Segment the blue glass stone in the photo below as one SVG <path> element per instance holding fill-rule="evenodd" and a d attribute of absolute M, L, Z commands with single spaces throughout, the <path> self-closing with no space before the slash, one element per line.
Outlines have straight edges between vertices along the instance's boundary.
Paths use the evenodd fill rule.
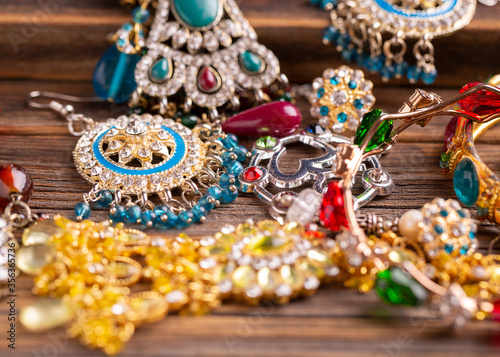
<path fill-rule="evenodd" d="M 467 245 L 463 245 L 460 250 L 461 251 L 459 251 L 461 255 L 463 255 L 467 254 L 467 253 L 469 250 L 469 246 Z"/>
<path fill-rule="evenodd" d="M 456 167 L 454 174 L 453 181 L 456 195 L 463 204 L 467 206 L 473 206 L 476 202 L 478 198 L 479 194 L 479 179 L 475 165 L 472 160 L 466 157 L 462 159 Z"/>
<path fill-rule="evenodd" d="M 395 75 L 395 67 L 391 65 L 387 66 L 384 66 L 380 71 L 381 78 L 386 81 L 391 80 Z"/>
<path fill-rule="evenodd" d="M 320 109 L 320 113 L 323 117 L 324 116 L 328 115 L 329 111 L 329 108 L 326 106 L 321 106 Z"/>
<path fill-rule="evenodd" d="M 122 29 L 125 31 L 132 31 L 133 27 L 133 25 L 129 23 L 125 23 L 124 25 L 123 23 Z"/>
<path fill-rule="evenodd" d="M 334 77 L 330 79 L 330 83 L 335 86 L 339 84 L 340 82 L 340 78 L 338 76 L 334 76 Z"/>
<path fill-rule="evenodd" d="M 108 190 L 100 190 L 98 194 L 99 199 L 97 200 L 97 204 L 98 206 L 103 208 L 107 207 L 112 203 L 114 198 L 112 193 Z"/>
<path fill-rule="evenodd" d="M 431 72 L 427 72 L 423 71 L 421 74 L 421 78 L 424 84 L 429 85 L 433 84 L 437 78 L 438 74 L 437 70 L 435 69 L 434 68 Z"/>
<path fill-rule="evenodd" d="M 310 0 L 311 4 L 315 6 L 319 5 L 321 0 Z"/>
<path fill-rule="evenodd" d="M 127 43 L 125 39 L 121 38 L 119 38 L 116 42 L 117 45 L 121 47 L 125 46 Z"/>
<path fill-rule="evenodd" d="M 150 79 L 154 82 L 158 83 L 162 83 L 169 79 L 171 74 L 169 60 L 165 58 L 162 58 L 154 63 L 151 68 L 149 74 Z"/>
<path fill-rule="evenodd" d="M 353 102 L 353 106 L 357 109 L 362 109 L 364 105 L 363 101 L 360 99 L 355 99 Z"/>
<path fill-rule="evenodd" d="M 348 87 L 351 89 L 355 89 L 357 88 L 357 84 L 356 81 L 351 80 L 350 82 L 349 80 Z"/>
<path fill-rule="evenodd" d="M 77 218 L 82 219 L 87 219 L 90 217 L 91 213 L 91 209 L 89 205 L 85 203 L 79 203 L 75 205 L 74 211 Z"/>
<path fill-rule="evenodd" d="M 207 211 L 204 207 L 199 205 L 195 205 L 191 210 L 191 211 L 193 214 L 194 223 L 195 222 L 200 222 L 202 218 L 207 216 Z"/>
<path fill-rule="evenodd" d="M 450 213 L 446 210 L 442 210 L 441 209 L 440 214 L 442 217 L 447 217 L 449 214 Z"/>
<path fill-rule="evenodd" d="M 227 187 L 223 189 L 222 193 L 222 197 L 221 202 L 224 203 L 230 203 L 234 201 L 238 196 L 238 192 L 236 189 L 234 192 L 229 189 L 231 188 Z"/>
<path fill-rule="evenodd" d="M 366 61 L 365 65 L 368 70 L 372 72 L 376 72 L 380 71 L 383 67 L 384 65 L 384 61 L 383 56 L 371 56 L 366 59 Z"/>
<path fill-rule="evenodd" d="M 353 47 L 349 47 L 351 48 L 346 48 L 342 50 L 341 55 L 342 58 L 347 62 L 355 62 L 357 57 L 357 49 Z"/>
<path fill-rule="evenodd" d="M 244 169 L 242 164 L 238 161 L 232 161 L 227 167 L 228 171 L 233 174 L 234 174 L 237 178 L 240 173 Z"/>
<path fill-rule="evenodd" d="M 155 225 L 157 218 L 157 216 L 154 211 L 149 210 L 145 210 L 147 211 L 142 212 L 141 216 L 142 224 L 146 226 L 151 227 Z"/>
<path fill-rule="evenodd" d="M 420 78 L 421 76 L 422 70 L 420 67 L 416 66 L 412 66 L 408 68 L 407 73 L 407 77 L 410 82 L 413 83 L 417 82 Z"/>
<path fill-rule="evenodd" d="M 323 9 L 326 10 L 331 10 L 334 5 L 334 1 L 336 0 L 320 0 L 319 6 Z"/>
<path fill-rule="evenodd" d="M 221 154 L 221 158 L 223 162 L 223 166 L 227 167 L 229 164 L 235 161 L 232 157 L 233 156 L 233 152 L 229 151 L 226 151 Z"/>
<path fill-rule="evenodd" d="M 139 24 L 141 24 L 145 23 L 148 19 L 150 15 L 149 11 L 140 7 L 137 7 L 133 9 L 132 14 L 133 21 Z"/>
<path fill-rule="evenodd" d="M 192 224 L 194 220 L 194 216 L 192 212 L 190 211 L 184 211 L 180 213 L 179 212 L 178 220 L 177 224 L 178 228 L 185 228 Z"/>
<path fill-rule="evenodd" d="M 394 66 L 395 70 L 395 74 L 396 78 L 400 78 L 405 76 L 409 67 L 408 63 L 405 61 L 401 61 L 403 62 L 397 63 Z"/>
<path fill-rule="evenodd" d="M 462 210 L 458 210 L 457 213 L 461 218 L 465 218 L 466 217 L 466 213 Z"/>
<path fill-rule="evenodd" d="M 130 96 L 137 87 L 134 76 L 136 66 L 141 57 L 138 55 L 128 55 L 119 51 L 114 43 L 102 57 L 96 66 L 93 77 L 93 84 L 96 94 L 100 97 L 105 100 L 113 101 L 117 103 L 124 103 L 128 101 Z"/>
<path fill-rule="evenodd" d="M 207 195 L 209 195 L 216 199 L 216 200 L 220 200 L 222 196 L 222 189 L 218 186 L 211 186 L 207 191 Z"/>
<path fill-rule="evenodd" d="M 219 183 L 222 188 L 224 188 L 231 185 L 238 185 L 238 181 L 236 177 L 233 173 L 224 173 L 220 178 Z"/>
<path fill-rule="evenodd" d="M 365 67 L 366 69 L 366 62 L 369 57 L 370 57 L 368 53 L 362 52 L 364 53 L 359 54 L 357 58 L 356 62 L 359 67 Z"/>
<path fill-rule="evenodd" d="M 250 51 L 247 51 L 239 55 L 240 62 L 246 71 L 252 74 L 254 74 L 262 72 L 264 65 L 264 64 L 261 58 L 254 53 Z"/>
<path fill-rule="evenodd" d="M 233 152 L 237 155 L 237 160 L 241 162 L 243 162 L 245 161 L 247 157 L 248 151 L 244 146 L 239 146 L 235 148 L 234 148 Z"/>
<path fill-rule="evenodd" d="M 210 26 L 218 17 L 222 7 L 219 7 L 219 0 L 173 0 L 173 8 L 181 21 L 190 26 L 196 28 Z"/>
<path fill-rule="evenodd" d="M 444 233 L 444 229 L 441 225 L 437 224 L 434 227 L 435 232 L 438 234 L 440 234 Z"/>
<path fill-rule="evenodd" d="M 321 134 L 325 133 L 325 129 L 321 126 L 318 124 L 310 124 L 306 127 L 305 131 L 308 133 L 315 135 L 321 135 Z"/>
<path fill-rule="evenodd" d="M 347 121 L 348 115 L 344 112 L 342 112 L 337 115 L 337 120 L 341 123 L 345 123 Z"/>
<path fill-rule="evenodd" d="M 169 208 L 165 205 L 161 205 L 159 206 L 155 206 L 153 210 L 153 211 L 157 217 L 157 221 L 158 220 L 160 219 L 162 215 L 166 214 L 169 210 Z"/>
<path fill-rule="evenodd" d="M 221 139 L 219 139 L 223 144 L 224 147 L 229 150 L 233 149 L 238 146 L 238 142 L 234 141 L 231 136 L 226 136 L 225 138 Z"/>
<path fill-rule="evenodd" d="M 200 198 L 199 202 L 198 200 L 198 205 L 204 208 L 208 212 L 215 208 L 215 202 L 213 203 L 210 202 L 212 197 L 213 200 L 214 198 L 214 197 L 208 194 Z M 220 195 L 222 198 L 222 191 L 221 189 L 221 195 Z"/>
<path fill-rule="evenodd" d="M 475 239 L 476 237 L 476 232 L 472 231 L 470 231 L 469 234 L 469 238 L 471 239 Z"/>
<path fill-rule="evenodd" d="M 131 206 L 127 209 L 127 216 L 126 218 L 128 222 L 133 223 L 138 223 L 138 222 L 141 218 L 142 211 L 140 207 L 135 205 Z"/>
<path fill-rule="evenodd" d="M 115 212 L 113 213 L 110 212 L 110 219 L 114 222 L 124 222 L 127 216 L 127 209 L 123 206 L 116 206 L 118 207 L 114 207 Z"/>
<path fill-rule="evenodd" d="M 323 87 L 319 89 L 317 94 L 318 98 L 319 98 L 323 97 L 325 93 L 325 89 Z"/>
<path fill-rule="evenodd" d="M 239 144 L 239 140 L 237 136 L 235 134 L 229 133 L 231 134 L 227 134 L 227 135 L 232 141 L 233 142 L 237 145 Z"/>
<path fill-rule="evenodd" d="M 170 211 L 168 211 L 164 214 L 166 214 L 167 218 L 165 221 L 160 218 L 159 220 L 157 217 L 157 223 L 158 221 L 161 225 L 162 226 L 168 229 L 170 229 L 176 227 L 178 223 L 178 216 L 174 213 Z"/>
<path fill-rule="evenodd" d="M 336 41 L 336 45 L 341 48 L 344 49 L 348 47 L 348 46 L 351 42 L 350 36 L 346 33 L 343 33 L 339 35 Z"/>
<path fill-rule="evenodd" d="M 452 253 L 454 249 L 454 246 L 451 244 L 447 243 L 446 245 L 445 243 L 444 249 L 448 254 Z"/>

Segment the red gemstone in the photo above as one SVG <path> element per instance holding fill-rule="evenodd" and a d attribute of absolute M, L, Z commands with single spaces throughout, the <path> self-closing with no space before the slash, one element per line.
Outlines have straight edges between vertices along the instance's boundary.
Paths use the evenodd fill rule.
<path fill-rule="evenodd" d="M 220 77 L 213 67 L 203 67 L 200 71 L 197 78 L 198 82 L 198 87 L 202 92 L 209 93 L 213 93 L 220 89 L 221 83 Z"/>
<path fill-rule="evenodd" d="M 484 89 L 479 91 L 472 94 L 458 103 L 461 109 L 469 114 L 474 114 L 479 116 L 483 116 L 492 114 L 496 113 L 500 111 L 500 95 L 491 92 Z M 473 82 L 464 86 L 459 92 L 462 93 L 481 83 L 477 82 Z"/>
<path fill-rule="evenodd" d="M 445 130 L 444 138 L 445 152 L 446 150 L 447 152 L 449 143 L 451 143 L 455 135 L 459 118 L 460 117 L 453 117 L 449 123 L 448 124 Z"/>
<path fill-rule="evenodd" d="M 248 167 L 243 174 L 243 179 L 250 182 L 258 180 L 262 177 L 264 173 L 263 172 L 260 168 L 256 167 Z"/>
<path fill-rule="evenodd" d="M 25 169 L 15 164 L 4 164 L 0 166 L 0 209 L 4 209 L 11 201 L 11 194 L 17 193 L 21 195 L 24 202 L 27 202 L 31 196 L 33 184 L 31 177 Z"/>
<path fill-rule="evenodd" d="M 338 182 L 334 181 L 329 184 L 326 194 L 324 195 L 320 211 L 319 218 L 324 227 L 334 231 L 338 231 L 342 228 L 340 227 L 349 228 L 349 227 L 345 211 L 344 200 L 344 189 L 340 186 Z"/>
<path fill-rule="evenodd" d="M 494 303 L 494 307 L 492 313 L 491 312 L 494 321 L 500 322 L 500 300 L 499 300 Z"/>

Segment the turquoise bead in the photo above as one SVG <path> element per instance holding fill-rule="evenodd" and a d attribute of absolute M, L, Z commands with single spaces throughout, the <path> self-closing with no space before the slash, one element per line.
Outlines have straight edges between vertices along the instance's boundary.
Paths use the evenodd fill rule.
<path fill-rule="evenodd" d="M 150 79 L 154 82 L 159 83 L 161 83 L 165 81 L 170 78 L 170 67 L 169 60 L 165 58 L 162 58 L 154 63 L 151 67 L 149 74 Z"/>
<path fill-rule="evenodd" d="M 223 189 L 222 194 L 222 202 L 225 203 L 230 203 L 234 201 L 237 197 L 238 196 L 238 192 L 236 189 L 234 192 L 229 189 L 231 188 L 227 187 Z"/>
<path fill-rule="evenodd" d="M 237 160 L 241 162 L 243 162 L 246 160 L 248 151 L 245 147 L 241 146 L 237 146 L 239 147 L 234 148 L 233 152 L 237 155 Z"/>
<path fill-rule="evenodd" d="M 198 200 L 198 205 L 204 208 L 207 212 L 212 210 L 215 206 L 215 203 L 211 203 L 211 198 L 216 198 L 210 195 L 206 195 L 206 196 L 201 197 L 199 201 Z M 222 197 L 222 189 L 221 192 L 220 197 Z"/>
<path fill-rule="evenodd" d="M 114 213 L 110 213 L 110 219 L 114 222 L 122 222 L 126 219 L 127 215 L 127 211 L 125 207 L 121 206 L 119 206 L 115 207 L 116 211 Z"/>
<path fill-rule="evenodd" d="M 216 200 L 220 200 L 222 196 L 222 189 L 218 186 L 211 186 L 207 191 L 207 195 L 209 195 L 216 199 Z"/>
<path fill-rule="evenodd" d="M 180 20 L 189 26 L 197 28 L 211 25 L 218 17 L 220 9 L 220 0 L 173 0 L 173 6 Z"/>
<path fill-rule="evenodd" d="M 132 13 L 132 17 L 135 23 L 141 24 L 145 23 L 148 19 L 150 15 L 149 11 L 146 9 L 142 9 L 141 7 L 137 7 L 133 9 Z"/>
<path fill-rule="evenodd" d="M 347 121 L 348 117 L 348 115 L 344 112 L 342 112 L 337 115 L 337 120 L 341 123 L 345 123 Z"/>
<path fill-rule="evenodd" d="M 91 209 L 89 205 L 85 203 L 78 203 L 75 207 L 75 209 L 74 210 L 77 217 L 83 219 L 87 219 L 90 217 L 91 213 Z"/>
<path fill-rule="evenodd" d="M 227 170 L 231 173 L 235 175 L 235 177 L 238 177 L 240 173 L 244 169 L 242 164 L 238 161 L 234 161 L 228 164 L 230 165 L 227 166 Z"/>
<path fill-rule="evenodd" d="M 190 211 L 184 211 L 179 214 L 177 224 L 178 228 L 185 228 L 192 224 L 194 220 L 194 216 L 192 212 Z"/>
<path fill-rule="evenodd" d="M 238 181 L 235 175 L 231 173 L 223 173 L 220 178 L 219 183 L 222 188 L 224 188 L 231 185 L 238 185 Z"/>
<path fill-rule="evenodd" d="M 134 76 L 135 69 L 137 64 L 140 59 L 139 55 L 130 55 L 120 52 L 118 48 L 113 44 L 102 57 L 96 66 L 93 77 L 93 84 L 96 94 L 103 99 L 119 103 L 124 103 L 128 101 L 130 96 L 137 87 Z"/>
<path fill-rule="evenodd" d="M 130 207 L 127 210 L 127 221 L 131 223 L 137 223 L 141 218 L 142 211 L 140 207 L 135 205 Z"/>
<path fill-rule="evenodd" d="M 320 115 L 325 116 L 329 114 L 329 108 L 326 106 L 321 106 L 320 109 Z"/>
<path fill-rule="evenodd" d="M 99 199 L 98 197 L 97 205 L 104 208 L 109 206 L 113 201 L 113 194 L 108 190 L 100 190 L 98 194 Z"/>
<path fill-rule="evenodd" d="M 165 220 L 158 219 L 157 219 L 161 224 L 163 226 L 168 229 L 170 229 L 176 227 L 178 222 L 178 218 L 176 214 L 170 211 L 167 211 L 166 213 L 167 219 Z"/>
<path fill-rule="evenodd" d="M 407 73 L 407 77 L 410 82 L 414 83 L 418 81 L 421 78 L 422 70 L 420 67 L 416 66 L 412 66 L 408 68 Z"/>
<path fill-rule="evenodd" d="M 195 205 L 191 210 L 191 211 L 193 214 L 194 223 L 195 222 L 200 222 L 202 218 L 207 216 L 207 211 L 204 207 L 199 205 Z"/>
<path fill-rule="evenodd" d="M 239 55 L 241 65 L 242 65 L 245 70 L 252 74 L 261 73 L 264 65 L 262 59 L 257 55 L 252 52 L 248 51 L 247 51 Z"/>
<path fill-rule="evenodd" d="M 456 195 L 463 204 L 469 206 L 473 206 L 476 202 L 478 198 L 479 194 L 479 179 L 477 171 L 475 165 L 471 159 L 467 158 L 463 158 L 460 162 L 456 167 L 454 174 L 453 181 Z"/>
<path fill-rule="evenodd" d="M 151 227 L 156 223 L 157 216 L 154 211 L 149 210 L 147 210 L 143 212 L 141 216 L 142 224 L 146 226 Z"/>
<path fill-rule="evenodd" d="M 225 151 L 225 152 L 221 154 L 221 158 L 223 162 L 223 166 L 227 167 L 230 164 L 234 161 L 236 160 L 232 158 L 233 154 L 233 153 L 229 151 Z"/>
<path fill-rule="evenodd" d="M 436 69 L 434 69 L 430 72 L 425 72 L 424 70 L 421 74 L 421 78 L 424 84 L 429 85 L 433 84 L 435 81 L 438 75 L 438 73 Z"/>

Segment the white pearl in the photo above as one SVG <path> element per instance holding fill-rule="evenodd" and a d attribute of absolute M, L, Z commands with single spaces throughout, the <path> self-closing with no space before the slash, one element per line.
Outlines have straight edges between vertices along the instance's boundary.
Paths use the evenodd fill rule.
<path fill-rule="evenodd" d="M 420 229 L 417 224 L 423 219 L 423 215 L 421 211 L 417 210 L 410 210 L 403 215 L 400 219 L 398 225 L 400 235 L 408 238 L 413 240 L 417 240 Z"/>

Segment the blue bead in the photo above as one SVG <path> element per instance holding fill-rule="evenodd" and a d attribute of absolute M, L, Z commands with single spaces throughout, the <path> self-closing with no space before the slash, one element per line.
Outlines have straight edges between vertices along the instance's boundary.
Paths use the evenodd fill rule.
<path fill-rule="evenodd" d="M 468 250 L 469 250 L 469 246 L 467 245 L 463 245 L 460 250 L 460 254 L 463 255 L 467 254 Z"/>
<path fill-rule="evenodd" d="M 187 227 L 192 224 L 194 220 L 194 216 L 192 212 L 190 211 L 184 211 L 179 214 L 177 224 L 178 228 L 183 228 Z"/>
<path fill-rule="evenodd" d="M 380 71 L 380 76 L 381 74 L 382 79 L 387 81 L 392 79 L 395 75 L 395 67 L 391 65 L 387 66 L 384 66 Z"/>
<path fill-rule="evenodd" d="M 372 72 L 376 72 L 380 71 L 383 67 L 384 63 L 383 57 L 381 56 L 370 56 L 370 57 L 366 59 L 366 66 L 368 70 Z"/>
<path fill-rule="evenodd" d="M 237 197 L 238 196 L 238 192 L 236 189 L 234 192 L 229 189 L 231 188 L 227 187 L 223 189 L 222 194 L 222 200 L 220 200 L 224 203 L 230 203 L 234 201 Z"/>
<path fill-rule="evenodd" d="M 238 181 L 236 177 L 233 173 L 224 173 L 220 178 L 219 183 L 222 188 L 232 185 L 238 185 Z"/>
<path fill-rule="evenodd" d="M 422 72 L 422 70 L 420 67 L 416 66 L 412 66 L 408 68 L 407 75 L 408 80 L 413 83 L 419 80 Z"/>
<path fill-rule="evenodd" d="M 207 195 L 209 195 L 213 197 L 217 200 L 220 200 L 222 196 L 222 189 L 218 186 L 211 186 L 207 191 Z"/>
<path fill-rule="evenodd" d="M 248 151 L 245 147 L 241 146 L 237 146 L 233 151 L 237 156 L 237 160 L 241 162 L 243 162 L 246 160 Z"/>
<path fill-rule="evenodd" d="M 97 204 L 98 206 L 103 208 L 107 207 L 112 203 L 114 198 L 112 193 L 108 190 L 101 190 L 100 192 L 99 190 Z"/>
<path fill-rule="evenodd" d="M 337 120 L 341 123 L 345 123 L 347 121 L 348 115 L 344 112 L 342 112 L 337 115 Z"/>
<path fill-rule="evenodd" d="M 337 76 L 334 76 L 334 77 L 330 79 L 330 83 L 335 86 L 339 84 L 340 80 L 341 79 Z"/>
<path fill-rule="evenodd" d="M 332 0 L 320 0 L 320 7 L 325 10 L 328 10 L 332 8 L 331 6 L 334 5 L 334 1 Z"/>
<path fill-rule="evenodd" d="M 226 138 L 220 139 L 223 144 L 224 147 L 229 150 L 234 148 L 239 144 L 233 140 L 232 137 L 228 136 L 224 137 Z"/>
<path fill-rule="evenodd" d="M 444 229 L 441 225 L 437 224 L 434 227 L 435 232 L 438 234 L 440 234 L 444 233 Z"/>
<path fill-rule="evenodd" d="M 176 227 L 178 222 L 178 216 L 174 213 L 170 211 L 168 211 L 164 214 L 168 217 L 167 218 L 165 221 L 160 218 L 162 217 L 157 217 L 157 222 L 158 222 L 164 227 L 168 229 L 170 229 Z"/>
<path fill-rule="evenodd" d="M 132 31 L 133 27 L 133 25 L 129 23 L 125 23 L 124 25 L 123 23 L 122 29 L 125 31 Z"/>
<path fill-rule="evenodd" d="M 231 134 L 227 134 L 230 139 L 237 145 L 239 144 L 239 140 L 237 136 L 235 134 L 229 133 Z"/>
<path fill-rule="evenodd" d="M 155 206 L 155 208 L 153 210 L 154 214 L 155 213 L 157 221 L 160 221 L 162 216 L 166 214 L 169 210 L 169 208 L 168 207 L 164 205 L 159 205 L 161 206 Z"/>
<path fill-rule="evenodd" d="M 397 63 L 394 65 L 395 71 L 395 76 L 398 78 L 400 78 L 406 75 L 409 66 L 408 63 L 405 61 L 401 61 L 403 62 Z"/>
<path fill-rule="evenodd" d="M 339 33 L 338 29 L 333 26 L 328 26 L 330 27 L 325 28 L 323 32 L 323 41 L 325 44 L 329 44 L 337 41 L 339 34 Z"/>
<path fill-rule="evenodd" d="M 225 151 L 225 152 L 221 154 L 221 158 L 223 162 L 223 166 L 227 167 L 229 164 L 235 161 L 236 160 L 231 157 L 232 155 L 233 157 L 233 153 L 229 151 Z"/>
<path fill-rule="evenodd" d="M 150 15 L 149 11 L 146 9 L 142 9 L 141 7 L 137 7 L 133 9 L 132 13 L 132 17 L 135 23 L 141 24 L 145 23 L 148 19 Z"/>
<path fill-rule="evenodd" d="M 347 62 L 355 62 L 355 61 L 357 57 L 357 49 L 355 48 L 345 48 L 341 53 L 341 57 Z"/>
<path fill-rule="evenodd" d="M 196 222 L 200 222 L 202 218 L 207 216 L 207 211 L 204 207 L 199 205 L 195 205 L 191 210 L 192 214 L 193 212 L 194 221 Z"/>
<path fill-rule="evenodd" d="M 353 105 L 356 109 L 360 109 L 363 108 L 364 104 L 362 100 L 360 99 L 356 99 L 353 101 Z"/>
<path fill-rule="evenodd" d="M 473 206 L 476 202 L 478 198 L 479 194 L 479 177 L 475 165 L 472 160 L 468 158 L 464 158 L 458 164 L 455 169 L 453 180 L 455 192 L 460 201 L 465 205 L 469 206 Z"/>
<path fill-rule="evenodd" d="M 323 117 L 324 116 L 328 115 L 329 111 L 329 108 L 326 106 L 321 106 L 320 109 L 320 113 Z"/>
<path fill-rule="evenodd" d="M 212 210 L 215 206 L 215 202 L 211 203 L 210 201 L 214 200 L 216 199 L 212 196 L 208 195 L 201 197 L 199 201 L 198 200 L 198 205 L 204 208 L 207 212 Z M 222 191 L 221 189 L 221 193 L 220 197 L 222 197 Z"/>
<path fill-rule="evenodd" d="M 141 57 L 138 55 L 128 55 L 119 51 L 114 43 L 102 57 L 96 66 L 93 77 L 93 84 L 96 94 L 103 99 L 113 101 L 119 103 L 124 103 L 128 101 L 130 96 L 137 87 L 134 76 L 136 66 Z"/>
<path fill-rule="evenodd" d="M 323 97 L 325 93 L 325 89 L 323 87 L 319 89 L 317 94 L 318 98 L 319 98 Z"/>
<path fill-rule="evenodd" d="M 361 53 L 363 54 L 358 55 L 356 62 L 360 67 L 365 67 L 367 66 L 366 63 L 369 57 L 370 56 L 366 53 Z"/>
<path fill-rule="evenodd" d="M 78 203 L 77 205 L 76 203 L 74 210 L 76 217 L 83 219 L 87 219 L 90 217 L 91 213 L 91 209 L 89 205 L 85 203 Z"/>
<path fill-rule="evenodd" d="M 135 205 L 131 206 L 127 209 L 127 221 L 131 223 L 138 223 L 138 222 L 141 218 L 142 211 L 140 207 Z"/>
<path fill-rule="evenodd" d="M 466 216 L 465 212 L 462 210 L 458 210 L 457 213 L 461 218 L 465 218 Z"/>
<path fill-rule="evenodd" d="M 118 206 L 114 207 L 115 212 L 113 213 L 110 212 L 110 219 L 114 222 L 122 222 L 126 219 L 127 215 L 127 209 L 123 206 Z"/>
<path fill-rule="evenodd" d="M 147 211 L 142 212 L 141 218 L 143 226 L 144 225 L 150 227 L 154 226 L 154 223 L 155 225 L 157 219 L 157 215 L 153 211 L 149 210 L 145 210 Z"/>
<path fill-rule="evenodd" d="M 228 171 L 232 173 L 233 173 L 237 178 L 240 173 L 244 169 L 242 164 L 241 163 L 237 161 L 232 161 L 227 167 Z"/>
<path fill-rule="evenodd" d="M 350 82 L 349 80 L 348 87 L 351 89 L 355 89 L 357 88 L 357 84 L 356 81 L 351 80 Z"/>
<path fill-rule="evenodd" d="M 470 231 L 469 234 L 469 238 L 471 239 L 475 239 L 476 237 L 476 232 Z"/>
<path fill-rule="evenodd" d="M 343 49 L 347 48 L 350 43 L 351 43 L 350 36 L 346 33 L 344 33 L 339 35 L 336 41 L 336 45 L 342 48 Z"/>
<path fill-rule="evenodd" d="M 311 4 L 316 6 L 319 5 L 320 1 L 321 0 L 310 0 Z"/>
<path fill-rule="evenodd" d="M 450 214 L 449 213 L 447 210 L 441 210 L 440 213 L 441 216 L 446 217 Z"/>
<path fill-rule="evenodd" d="M 434 68 L 431 72 L 427 72 L 423 71 L 421 75 L 421 78 L 424 84 L 430 85 L 434 83 L 437 78 L 438 74 L 437 70 L 435 69 Z"/>
<path fill-rule="evenodd" d="M 452 253 L 454 249 L 454 248 L 452 244 L 447 243 L 446 245 L 445 243 L 444 249 L 448 254 Z"/>

